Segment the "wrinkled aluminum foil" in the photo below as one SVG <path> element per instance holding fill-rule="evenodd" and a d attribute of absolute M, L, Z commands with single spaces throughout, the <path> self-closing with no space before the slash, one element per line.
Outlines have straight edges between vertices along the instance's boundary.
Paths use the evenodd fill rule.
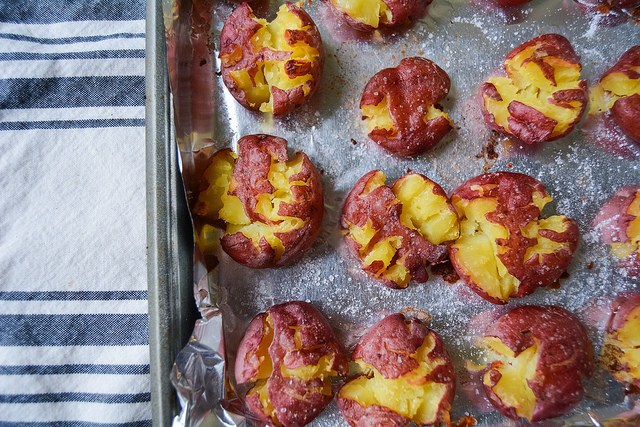
<path fill-rule="evenodd" d="M 185 185 L 190 203 L 198 190 L 198 156 L 235 144 L 240 137 L 254 133 L 268 133 L 287 138 L 291 151 L 304 150 L 322 173 L 326 208 L 321 235 L 310 251 L 295 264 L 279 269 L 253 270 L 235 263 L 221 251 L 206 256 L 194 251 L 194 295 L 203 318 L 196 326 L 192 340 L 178 356 L 172 378 L 184 409 L 173 425 L 178 426 L 222 425 L 237 426 L 249 424 L 231 388 L 235 350 L 251 317 L 274 304 L 290 300 L 312 301 L 327 317 L 347 349 L 351 349 L 366 329 L 384 316 L 408 307 L 431 313 L 431 327 L 444 338 L 459 375 L 452 417 L 453 421 L 470 414 L 482 425 L 516 425 L 489 408 L 476 408 L 469 402 L 464 372 L 464 360 L 475 356 L 471 346 L 479 314 L 497 308 L 471 292 L 462 283 L 450 284 L 434 273 L 426 284 L 412 284 L 405 290 L 390 290 L 368 278 L 345 249 L 338 227 L 340 210 L 347 193 L 360 176 L 373 169 L 382 169 L 391 182 L 410 170 L 425 174 L 450 192 L 467 179 L 487 171 L 508 170 L 526 173 L 544 182 L 555 201 L 549 212 L 557 212 L 577 219 L 582 237 L 567 276 L 558 289 L 541 289 L 531 296 L 510 302 L 509 307 L 524 304 L 558 304 L 574 312 L 587 325 L 598 354 L 602 343 L 603 325 L 611 298 L 622 291 L 639 287 L 614 266 L 591 223 L 599 207 L 618 188 L 626 184 L 640 184 L 639 156 L 622 157 L 604 150 L 579 128 L 567 137 L 536 147 L 521 147 L 492 135 L 482 120 L 476 96 L 481 81 L 500 69 L 505 55 L 515 46 L 545 32 L 566 35 L 582 59 L 583 75 L 592 85 L 629 47 L 640 42 L 640 27 L 629 21 L 619 25 L 603 25 L 602 18 L 584 13 L 574 1 L 537 0 L 520 8 L 504 10 L 484 5 L 481 1 L 435 0 L 424 17 L 411 27 L 398 32 L 363 40 L 342 25 L 323 2 L 316 1 L 303 5 L 321 30 L 326 56 L 323 79 L 316 94 L 305 106 L 281 119 L 246 111 L 231 97 L 220 79 L 216 45 L 224 22 L 237 4 L 212 0 L 165 0 L 165 20 L 176 135 Z M 369 141 L 360 122 L 359 99 L 366 81 L 380 69 L 397 65 L 403 57 L 422 56 L 433 60 L 451 76 L 452 89 L 443 104 L 456 127 L 431 153 L 410 160 L 391 157 Z M 547 426 L 580 425 L 640 425 L 638 397 L 628 396 L 609 374 L 600 369 L 586 385 L 586 397 L 569 416 L 539 424 Z M 345 425 L 334 402 L 311 425 L 315 426 Z M 279 3 L 253 7 L 257 15 L 272 19 Z"/>

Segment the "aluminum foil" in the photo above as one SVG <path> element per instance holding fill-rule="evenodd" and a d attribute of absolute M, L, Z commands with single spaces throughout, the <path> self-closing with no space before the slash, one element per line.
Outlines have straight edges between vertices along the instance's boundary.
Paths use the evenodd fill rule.
<path fill-rule="evenodd" d="M 542 33 L 560 33 L 569 39 L 582 59 L 583 75 L 592 85 L 629 47 L 640 42 L 640 27 L 629 21 L 615 26 L 583 11 L 574 1 L 536 0 L 522 7 L 506 10 L 487 6 L 481 1 L 435 0 L 416 24 L 396 33 L 362 38 L 342 25 L 324 2 L 314 1 L 303 5 L 321 30 L 326 54 L 324 77 L 315 96 L 298 110 L 280 119 L 246 110 L 233 99 L 220 79 L 216 45 L 224 22 L 237 4 L 223 1 L 167 0 L 165 7 L 169 67 L 174 107 L 174 124 L 188 198 L 191 203 L 199 188 L 198 157 L 224 147 L 234 147 L 239 137 L 254 133 L 268 133 L 287 138 L 291 151 L 304 150 L 322 173 L 325 196 L 325 216 L 321 235 L 310 251 L 292 265 L 279 269 L 253 270 L 235 263 L 221 251 L 206 255 L 194 251 L 194 295 L 203 317 L 196 327 L 193 340 L 177 358 L 172 378 L 184 408 L 173 424 L 182 426 L 251 424 L 241 414 L 241 405 L 232 392 L 233 380 L 224 372 L 232 372 L 236 348 L 251 317 L 274 304 L 290 300 L 309 300 L 327 316 L 346 348 L 351 349 L 366 329 L 385 315 L 410 307 L 431 313 L 431 327 L 444 338 L 459 375 L 452 416 L 454 420 L 470 414 L 482 425 L 516 425 L 489 408 L 476 408 L 469 402 L 464 370 L 464 359 L 476 357 L 472 349 L 473 326 L 481 313 L 497 309 L 470 291 L 461 283 L 450 284 L 434 273 L 427 284 L 412 284 L 405 290 L 389 290 L 366 276 L 347 251 L 339 232 L 339 215 L 345 196 L 360 176 L 373 169 L 382 169 L 391 182 L 410 170 L 427 175 L 450 192 L 466 180 L 487 171 L 508 170 L 526 173 L 542 181 L 555 200 L 548 213 L 557 212 L 577 219 L 582 239 L 568 272 L 558 289 L 541 289 L 530 296 L 509 302 L 509 307 L 525 304 L 556 304 L 573 311 L 587 326 L 598 355 L 602 344 L 603 324 L 610 300 L 621 291 L 638 288 L 638 284 L 618 270 L 591 224 L 601 204 L 624 184 L 640 184 L 639 156 L 620 156 L 605 150 L 579 127 L 567 137 L 532 148 L 519 146 L 494 135 L 484 124 L 476 95 L 482 81 L 500 68 L 505 55 L 514 47 Z M 455 129 L 430 153 L 409 160 L 389 156 L 368 139 L 360 122 L 359 99 L 366 81 L 380 69 L 397 65 L 403 57 L 420 56 L 433 60 L 449 74 L 453 86 L 443 106 L 455 123 Z M 640 425 L 637 397 L 627 396 L 609 374 L 600 369 L 586 384 L 586 396 L 580 405 L 566 417 L 539 424 L 547 426 L 576 425 Z M 346 426 L 334 402 L 311 425 L 315 426 Z M 257 15 L 272 18 L 279 3 L 253 7 Z"/>

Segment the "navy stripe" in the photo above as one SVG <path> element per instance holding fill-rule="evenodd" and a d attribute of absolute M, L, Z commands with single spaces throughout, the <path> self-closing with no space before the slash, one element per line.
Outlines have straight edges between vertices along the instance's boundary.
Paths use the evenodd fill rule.
<path fill-rule="evenodd" d="M 105 346 L 148 345 L 148 316 L 144 314 L 85 314 L 63 315 L 39 315 L 0 315 L 0 346 L 86 346 L 90 345 Z"/>
<path fill-rule="evenodd" d="M 53 301 L 76 300 L 148 300 L 148 291 L 63 291 L 41 292 L 9 291 L 4 292 L 0 292 L 0 301 Z"/>
<path fill-rule="evenodd" d="M 144 76 L 94 76 L 86 77 L 44 78 L 40 79 L 34 78 L 6 79 L 0 80 L 0 110 L 4 109 L 86 107 L 109 106 L 143 106 L 145 102 L 145 85 Z"/>
<path fill-rule="evenodd" d="M 23 41 L 35 42 L 41 44 L 52 45 L 93 42 L 114 39 L 122 39 L 145 38 L 145 33 L 118 33 L 106 35 L 92 36 L 84 36 L 60 38 L 43 38 L 11 33 L 0 33 L 0 38 Z"/>
<path fill-rule="evenodd" d="M 0 131 L 19 130 L 42 129 L 75 129 L 98 128 L 121 127 L 143 127 L 145 123 L 143 119 L 95 119 L 93 120 L 79 120 L 57 121 L 45 121 L 23 122 L 0 122 Z"/>
<path fill-rule="evenodd" d="M 82 421 L 66 421 L 44 422 L 0 422 L 0 426 L 5 427 L 152 427 L 152 420 L 144 420 L 140 421 L 123 423 L 98 423 Z"/>
<path fill-rule="evenodd" d="M 145 0 L 111 0 L 107 2 L 103 0 L 88 0 L 69 2 L 62 2 L 54 0 L 12 0 L 4 1 L 0 10 L 0 22 L 37 23 L 51 23 L 67 21 L 94 20 L 140 20 L 145 18 Z"/>
<path fill-rule="evenodd" d="M 117 365 L 95 364 L 77 364 L 73 365 L 69 364 L 67 365 L 28 365 L 6 366 L 0 366 L 0 375 L 58 375 L 81 374 L 110 375 L 142 375 L 151 373 L 149 365 Z"/>
<path fill-rule="evenodd" d="M 80 52 L 48 53 L 24 52 L 0 52 L 0 60 L 4 61 L 23 60 L 62 60 L 85 59 L 107 59 L 130 58 L 145 58 L 145 49 L 126 49 L 124 50 L 104 50 Z"/>
<path fill-rule="evenodd" d="M 87 402 L 113 404 L 131 403 L 150 402 L 151 398 L 151 393 L 125 394 L 112 394 L 86 393 L 69 392 L 65 393 L 24 394 L 0 394 L 0 403 L 22 403 L 45 403 L 68 402 Z"/>

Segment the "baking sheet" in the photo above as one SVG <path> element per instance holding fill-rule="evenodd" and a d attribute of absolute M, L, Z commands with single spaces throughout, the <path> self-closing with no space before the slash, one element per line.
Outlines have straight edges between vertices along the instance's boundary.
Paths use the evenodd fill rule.
<path fill-rule="evenodd" d="M 168 29 L 169 67 L 176 110 L 176 127 L 188 197 L 196 195 L 198 184 L 194 152 L 233 146 L 241 136 L 254 133 L 269 133 L 288 139 L 290 151 L 304 150 L 322 173 L 326 209 L 321 235 L 310 251 L 294 264 L 280 269 L 254 270 L 239 265 L 219 250 L 213 271 L 206 272 L 204 258 L 195 253 L 195 296 L 205 320 L 198 325 L 197 332 L 221 358 L 212 370 L 196 369 L 203 378 L 187 378 L 177 365 L 175 381 L 203 382 L 207 375 L 219 386 L 205 393 L 206 400 L 191 399 L 193 405 L 214 406 L 219 418 L 230 417 L 215 403 L 225 386 L 220 380 L 224 365 L 232 373 L 235 350 L 250 319 L 273 304 L 290 300 L 312 301 L 327 317 L 349 350 L 368 327 L 386 315 L 410 307 L 427 311 L 433 316 L 431 326 L 444 338 L 459 375 L 452 419 L 471 413 L 481 425 L 517 425 L 494 412 L 484 412 L 473 407 L 463 393 L 464 358 L 472 356 L 469 323 L 484 311 L 497 309 L 459 283 L 451 285 L 434 274 L 426 284 L 414 284 L 403 290 L 388 289 L 366 276 L 348 252 L 339 233 L 339 214 L 346 195 L 358 178 L 374 168 L 383 170 L 391 183 L 409 170 L 427 175 L 449 192 L 468 179 L 487 171 L 505 170 L 526 173 L 542 181 L 556 201 L 544 212 L 564 214 L 576 219 L 582 232 L 579 247 L 560 289 L 543 289 L 527 297 L 510 301 L 509 307 L 525 304 L 556 304 L 571 310 L 586 324 L 598 354 L 602 341 L 602 316 L 611 298 L 621 291 L 639 287 L 615 266 L 590 223 L 601 205 L 619 186 L 640 183 L 637 158 L 618 156 L 599 147 L 579 128 L 565 138 L 533 148 L 520 146 L 494 136 L 483 123 L 476 95 L 481 81 L 500 68 L 505 55 L 515 46 L 543 33 L 558 33 L 567 37 L 582 60 L 582 76 L 591 84 L 629 48 L 640 41 L 640 28 L 630 22 L 615 26 L 599 25 L 599 19 L 584 14 L 573 1 L 536 1 L 508 11 L 456 0 L 432 2 L 425 17 L 401 32 L 363 40 L 342 26 L 323 1 L 304 4 L 320 30 L 326 51 L 324 77 L 314 97 L 300 109 L 280 119 L 244 110 L 230 95 L 217 74 L 217 43 L 222 26 L 236 4 L 229 2 L 191 2 L 178 0 L 165 4 L 165 23 Z M 430 153 L 409 160 L 389 156 L 368 139 L 360 122 L 359 99 L 366 81 L 380 69 L 397 65 L 403 57 L 420 56 L 433 60 L 449 74 L 453 87 L 443 104 L 456 128 Z M 587 382 L 585 400 L 568 416 L 541 425 L 595 425 L 631 409 L 634 403 L 606 372 L 600 370 Z M 316 427 L 345 425 L 334 402 L 312 423 Z M 255 8 L 257 13 L 272 18 L 280 3 Z M 201 418 L 183 421 L 185 425 L 197 425 Z M 228 425 L 244 422 L 227 418 Z M 222 350 L 222 324 L 226 351 Z"/>

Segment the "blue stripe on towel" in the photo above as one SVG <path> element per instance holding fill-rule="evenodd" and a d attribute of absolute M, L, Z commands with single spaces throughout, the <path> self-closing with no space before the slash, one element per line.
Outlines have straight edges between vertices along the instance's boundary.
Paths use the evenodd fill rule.
<path fill-rule="evenodd" d="M 145 420 L 141 421 L 122 423 L 100 423 L 81 421 L 68 421 L 42 422 L 2 422 L 1 426 L 4 427 L 152 427 L 152 420 Z"/>
<path fill-rule="evenodd" d="M 64 365 L 27 365 L 5 366 L 0 366 L 0 375 L 59 375 L 82 374 L 109 375 L 143 375 L 151 373 L 149 365 L 121 365 L 93 364 L 66 364 Z"/>
<path fill-rule="evenodd" d="M 0 293 L 0 301 L 54 301 L 77 300 L 89 300 L 93 301 L 98 300 L 147 300 L 148 296 L 148 291 L 53 291 L 49 292 L 39 291 L 30 292 L 18 291 L 6 291 Z"/>
<path fill-rule="evenodd" d="M 149 365 L 126 365 L 86 364 L 67 364 L 65 365 L 27 365 L 5 366 L 0 366 L 0 375 L 59 375 L 82 374 L 109 375 L 143 375 L 151 373 Z"/>
<path fill-rule="evenodd" d="M 113 404 L 132 403 L 149 402 L 151 399 L 151 393 L 123 394 L 84 393 L 70 392 L 65 392 L 61 393 L 25 394 L 0 394 L 0 404 L 9 403 L 46 403 L 69 402 L 87 402 Z"/>
<path fill-rule="evenodd" d="M 56 78 L 4 79 L 0 80 L 0 109 L 53 108 L 111 106 L 145 106 L 145 91 L 144 76 L 101 76 L 99 77 L 72 77 Z"/>
<path fill-rule="evenodd" d="M 120 21 L 125 20 L 140 20 L 145 18 L 145 2 L 141 0 L 111 0 L 107 2 L 103 0 L 87 0 L 67 2 L 63 2 L 52 0 L 13 0 L 4 2 L 0 10 L 0 22 L 39 23 L 51 23 L 67 21 L 98 20 Z"/>
<path fill-rule="evenodd" d="M 122 39 L 145 38 L 145 33 L 119 33 L 103 35 L 54 38 L 45 38 L 29 36 L 21 34 L 7 33 L 0 33 L 0 39 L 7 39 L 12 40 L 32 42 L 44 45 L 58 45 L 76 43 L 94 42 L 113 39 Z"/>
<path fill-rule="evenodd" d="M 0 131 L 19 130 L 42 129 L 76 129 L 99 128 L 128 127 L 144 127 L 144 119 L 89 119 L 87 120 L 75 120 L 53 121 L 12 122 L 0 122 Z"/>
<path fill-rule="evenodd" d="M 148 316 L 144 314 L 84 314 L 62 315 L 38 315 L 0 315 L 0 346 L 107 346 L 144 345 L 148 344 Z"/>
<path fill-rule="evenodd" d="M 82 59 L 114 59 L 145 58 L 145 51 L 142 49 L 124 49 L 122 50 L 105 50 L 74 52 L 52 53 L 28 52 L 0 52 L 0 61 L 31 60 L 46 60 L 50 61 Z"/>

